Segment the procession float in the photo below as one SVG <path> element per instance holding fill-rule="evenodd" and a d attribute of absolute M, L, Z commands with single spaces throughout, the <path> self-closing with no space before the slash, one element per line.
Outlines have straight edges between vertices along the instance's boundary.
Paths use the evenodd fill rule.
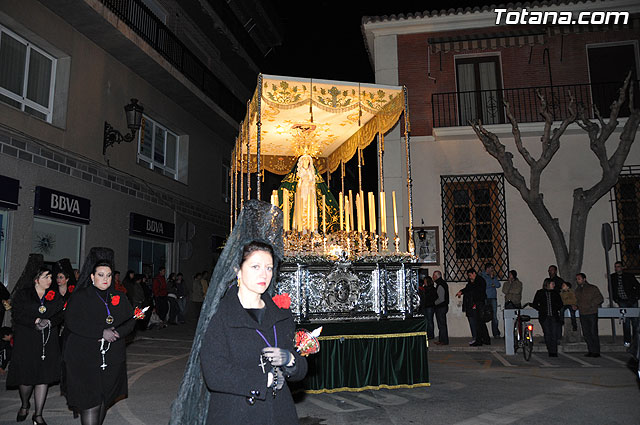
<path fill-rule="evenodd" d="M 401 250 L 397 214 L 396 192 L 388 193 L 384 191 L 384 136 L 404 117 L 404 148 L 407 165 L 408 234 L 412 234 L 412 193 L 409 119 L 406 87 L 264 75 L 259 75 L 257 86 L 239 130 L 231 158 L 231 228 L 247 199 L 268 199 L 283 211 L 285 257 L 280 269 L 276 292 L 288 294 L 291 299 L 291 310 L 297 323 L 308 328 L 322 324 L 321 352 L 310 358 L 310 372 L 304 384 L 307 391 L 334 391 L 429 385 L 426 358 L 427 343 L 424 322 L 419 316 L 418 273 L 413 241 L 409 237 L 406 251 Z M 378 192 L 364 192 L 362 181 L 362 151 L 373 143 L 377 144 Z M 358 189 L 345 191 L 345 165 L 357 156 Z M 269 193 L 263 193 L 263 179 L 266 171 L 282 177 L 279 186 Z M 329 190 L 330 175 L 337 170 L 341 178 L 339 194 Z M 361 355 L 343 358 L 352 349 L 361 350 Z M 372 366 L 386 372 L 376 374 L 366 373 Z M 333 368 L 336 361 L 341 361 L 344 368 Z"/>

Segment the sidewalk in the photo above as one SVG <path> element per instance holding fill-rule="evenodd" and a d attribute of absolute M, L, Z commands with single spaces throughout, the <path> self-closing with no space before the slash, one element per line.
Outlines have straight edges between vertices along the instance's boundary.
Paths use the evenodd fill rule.
<path fill-rule="evenodd" d="M 450 345 L 436 345 L 437 338 L 429 341 L 429 350 L 439 352 L 489 352 L 494 351 L 501 352 L 505 352 L 505 342 L 504 338 L 491 338 L 491 345 L 485 345 L 478 347 L 473 347 L 468 344 L 471 340 L 471 336 L 464 338 L 450 338 Z M 624 352 L 628 349 L 623 346 L 623 340 L 622 336 L 617 336 L 614 344 L 610 335 L 600 336 L 601 352 Z M 558 349 L 559 352 L 587 352 L 586 342 L 572 343 L 565 343 L 560 339 Z M 546 347 L 542 336 L 534 336 L 534 352 L 546 352 Z"/>

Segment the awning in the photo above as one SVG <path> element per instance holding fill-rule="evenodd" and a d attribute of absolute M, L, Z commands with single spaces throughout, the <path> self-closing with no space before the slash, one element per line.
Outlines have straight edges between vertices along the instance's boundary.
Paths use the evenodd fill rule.
<path fill-rule="evenodd" d="M 479 34 L 471 34 L 459 36 L 434 38 L 429 38 L 427 41 L 430 46 L 432 53 L 442 52 L 471 50 L 482 49 L 482 50 L 509 47 L 520 47 L 528 45 L 544 44 L 544 37 L 547 32 L 543 29 L 536 29 L 534 30 L 527 30 Z"/>

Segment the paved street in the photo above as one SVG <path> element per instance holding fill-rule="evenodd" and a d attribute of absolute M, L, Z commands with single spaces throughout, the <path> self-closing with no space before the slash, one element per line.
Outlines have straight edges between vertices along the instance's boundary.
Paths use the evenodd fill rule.
<path fill-rule="evenodd" d="M 532 360 L 526 363 L 521 355 L 505 357 L 502 347 L 496 346 L 496 351 L 434 351 L 430 352 L 431 387 L 425 388 L 371 391 L 297 396 L 297 407 L 302 425 L 323 424 L 424 424 L 429 423 L 452 424 L 547 424 L 552 423 L 575 424 L 639 424 L 640 408 L 637 402 L 640 392 L 631 371 L 625 366 L 629 356 L 622 352 L 609 352 L 596 359 L 582 357 L 582 353 L 567 353 L 551 359 L 544 353 L 534 353 Z M 107 415 L 106 425 L 151 425 L 167 423 L 170 404 L 176 393 L 190 347 L 191 332 L 182 327 L 174 327 L 146 333 L 128 347 L 130 398 L 116 404 Z M 50 425 L 79 424 L 66 409 L 58 387 L 52 387 L 45 411 L 45 417 Z M 3 376 L 0 381 L 0 425 L 13 424 L 19 404 L 18 391 L 6 391 Z"/>

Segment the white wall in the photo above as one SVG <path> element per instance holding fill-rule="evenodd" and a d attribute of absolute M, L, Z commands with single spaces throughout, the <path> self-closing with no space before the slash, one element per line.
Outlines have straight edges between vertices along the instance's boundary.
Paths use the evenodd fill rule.
<path fill-rule="evenodd" d="M 414 183 L 414 221 L 419 222 L 423 218 L 426 225 L 436 225 L 440 227 L 441 264 L 442 260 L 442 212 L 440 192 L 440 175 L 473 174 L 502 172 L 498 162 L 485 151 L 481 143 L 470 128 L 458 128 L 436 132 L 435 140 L 427 137 L 415 138 L 412 145 L 412 164 Z M 598 181 L 601 171 L 595 156 L 590 150 L 587 136 L 579 128 L 571 128 L 561 140 L 561 147 L 543 174 L 541 185 L 545 203 L 553 216 L 558 218 L 567 239 L 573 199 L 572 194 L 576 187 L 588 188 Z M 517 270 L 520 279 L 524 284 L 523 303 L 531 301 L 547 275 L 547 266 L 556 262 L 550 243 L 539 224 L 516 190 L 505 181 L 508 242 L 510 267 Z M 587 275 L 587 280 L 598 286 L 608 302 L 604 253 L 600 240 L 601 223 L 611 222 L 612 216 L 608 194 L 593 207 L 589 215 L 582 272 Z M 461 310 L 461 302 L 453 296 L 448 321 L 450 336 L 470 336 L 468 324 Z M 514 155 L 515 164 L 528 180 L 528 167 L 518 154 L 507 126 L 493 126 L 494 130 L 498 129 L 501 140 Z M 542 125 L 528 125 L 530 130 L 524 140 L 525 145 L 536 158 L 540 152 L 540 137 Z M 636 142 L 625 164 L 640 164 L 640 147 Z M 600 320 L 600 330 L 604 335 L 611 332 L 609 320 Z M 619 131 L 612 135 L 608 144 L 609 154 L 617 145 Z M 451 295 L 455 294 L 464 284 L 452 283 L 450 287 Z M 611 262 L 616 260 L 612 250 L 610 256 Z M 503 295 L 498 290 L 500 305 Z M 568 280 L 575 280 L 568 276 L 561 276 Z"/>

